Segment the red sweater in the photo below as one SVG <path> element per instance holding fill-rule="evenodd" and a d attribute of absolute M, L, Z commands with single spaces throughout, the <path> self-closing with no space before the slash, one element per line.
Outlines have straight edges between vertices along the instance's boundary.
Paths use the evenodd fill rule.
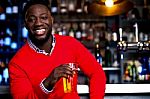
<path fill-rule="evenodd" d="M 70 62 L 77 62 L 79 65 L 79 67 L 85 74 L 89 79 L 89 85 L 90 99 L 102 99 L 104 98 L 105 90 L 105 86 L 106 80 L 104 71 L 103 71 L 101 66 L 96 61 L 94 57 L 80 42 L 73 38 L 72 37 L 55 35 L 56 40 L 56 44 L 53 51 L 51 55 L 46 55 L 38 53 L 37 53 L 30 47 L 28 43 L 25 44 L 16 54 L 12 59 L 9 64 L 10 85 L 11 93 L 14 99 L 79 99 L 78 93 L 77 92 L 69 93 L 70 94 L 63 93 L 62 79 L 59 80 L 55 85 L 53 91 L 47 94 L 41 89 L 40 85 L 41 81 L 49 75 L 54 68 L 62 64 Z"/>

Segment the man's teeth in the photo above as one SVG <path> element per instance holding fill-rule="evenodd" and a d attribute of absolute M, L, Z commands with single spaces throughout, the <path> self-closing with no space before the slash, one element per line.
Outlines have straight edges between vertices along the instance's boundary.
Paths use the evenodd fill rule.
<path fill-rule="evenodd" d="M 43 35 L 44 34 L 46 30 L 44 29 L 39 29 L 35 30 L 35 33 L 38 35 Z"/>
<path fill-rule="evenodd" d="M 46 30 L 44 29 L 39 29 L 41 30 L 35 30 L 38 32 L 42 32 Z"/>

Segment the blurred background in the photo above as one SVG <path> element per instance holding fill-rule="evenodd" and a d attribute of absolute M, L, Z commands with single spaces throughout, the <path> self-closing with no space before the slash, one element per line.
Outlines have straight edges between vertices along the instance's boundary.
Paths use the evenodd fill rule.
<path fill-rule="evenodd" d="M 150 91 L 149 87 L 150 79 L 150 21 L 150 0 L 44 0 L 44 2 L 47 2 L 51 8 L 51 11 L 54 18 L 54 22 L 53 29 L 52 33 L 55 34 L 72 36 L 81 42 L 93 55 L 96 59 L 102 66 L 105 73 L 107 77 L 106 94 L 105 99 L 148 99 L 150 98 L 148 94 Z M 14 55 L 19 48 L 25 43 L 27 38 L 28 32 L 24 26 L 24 24 L 21 13 L 24 6 L 28 0 L 0 0 L 0 96 L 4 99 L 10 99 L 12 98 L 9 91 L 9 85 L 8 64 L 10 60 Z M 89 99 L 88 86 L 88 80 L 86 76 L 79 70 L 78 85 L 78 92 L 82 99 Z"/>

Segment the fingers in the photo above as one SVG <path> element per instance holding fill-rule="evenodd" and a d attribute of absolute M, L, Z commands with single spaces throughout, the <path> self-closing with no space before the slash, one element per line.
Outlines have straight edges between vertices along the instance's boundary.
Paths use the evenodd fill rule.
<path fill-rule="evenodd" d="M 60 78 L 65 77 L 66 78 L 73 77 L 74 73 L 74 70 L 68 65 L 70 64 L 65 64 L 61 65 L 55 68 L 47 78 L 47 80 L 48 80 L 50 85 L 52 86 L 56 85 L 55 84 Z"/>
<path fill-rule="evenodd" d="M 64 77 L 68 78 L 68 76 L 73 76 L 73 70 L 68 66 L 70 65 L 65 64 L 63 65 L 62 65 L 56 68 L 55 71 L 55 76 L 57 76 L 59 78 Z"/>

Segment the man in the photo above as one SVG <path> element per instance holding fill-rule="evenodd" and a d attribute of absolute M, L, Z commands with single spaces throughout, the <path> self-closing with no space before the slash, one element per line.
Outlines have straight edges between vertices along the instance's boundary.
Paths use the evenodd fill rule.
<path fill-rule="evenodd" d="M 63 88 L 63 77 L 68 78 L 68 76 L 73 76 L 73 72 L 69 66 L 65 63 L 70 63 L 70 62 L 79 64 L 79 68 L 86 74 L 89 79 L 89 85 L 90 99 L 102 99 L 104 98 L 106 78 L 105 79 L 105 74 L 100 65 L 96 62 L 95 58 L 91 54 L 82 44 L 72 37 L 66 36 L 55 35 L 51 34 L 53 22 L 53 18 L 50 11 L 48 6 L 44 2 L 40 2 L 41 0 L 37 1 L 30 1 L 25 5 L 24 10 L 24 19 L 25 25 L 29 32 L 27 43 L 20 49 L 12 59 L 9 64 L 9 68 L 10 82 L 11 93 L 14 99 L 79 99 L 79 94 L 78 96 L 77 89 L 69 93 L 64 93 Z"/>

